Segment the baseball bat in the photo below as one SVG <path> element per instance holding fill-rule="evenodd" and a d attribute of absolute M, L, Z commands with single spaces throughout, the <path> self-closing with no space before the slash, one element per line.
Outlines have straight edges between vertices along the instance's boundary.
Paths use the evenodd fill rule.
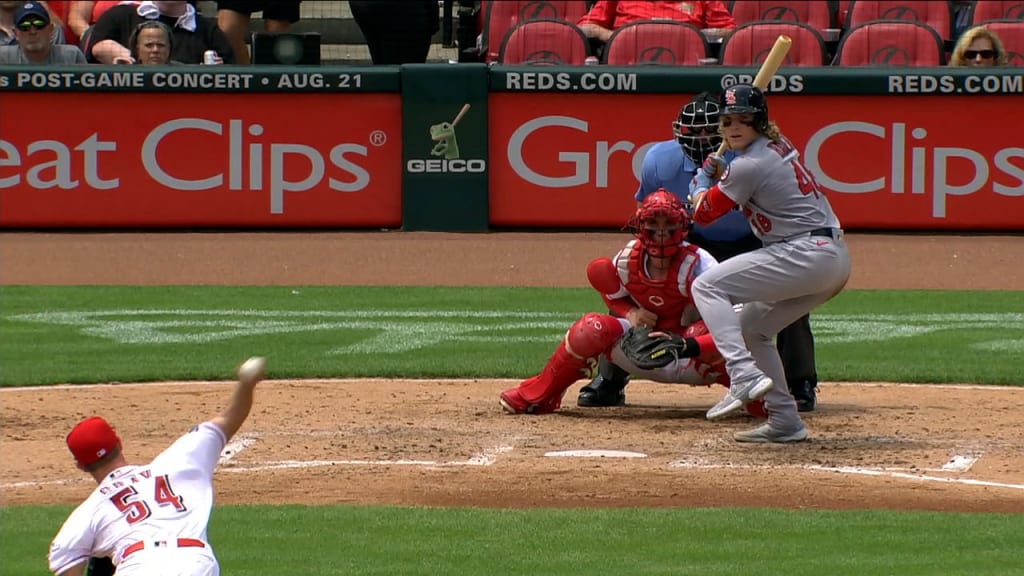
<path fill-rule="evenodd" d="M 752 85 L 764 91 L 768 86 L 771 80 L 783 62 L 792 44 L 792 39 L 786 35 L 779 35 L 776 40 L 773 46 L 760 68 L 754 80 Z M 727 148 L 724 139 L 717 152 L 717 156 L 722 156 Z"/>
<path fill-rule="evenodd" d="M 454 128 L 465 114 L 467 113 L 471 106 L 469 103 L 465 103 L 457 115 L 452 121 L 451 126 Z"/>

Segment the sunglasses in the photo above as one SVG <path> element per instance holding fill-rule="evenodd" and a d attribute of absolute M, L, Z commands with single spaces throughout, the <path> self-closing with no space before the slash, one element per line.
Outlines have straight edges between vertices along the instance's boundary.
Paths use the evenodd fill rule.
<path fill-rule="evenodd" d="M 975 59 L 979 56 L 983 59 L 990 59 L 994 58 L 996 54 L 994 50 L 967 50 L 963 53 L 966 58 L 971 60 Z"/>
<path fill-rule="evenodd" d="M 22 31 L 28 31 L 33 29 L 40 30 L 46 27 L 49 23 L 42 20 L 32 20 L 30 21 L 24 21 L 18 24 L 17 28 Z"/>

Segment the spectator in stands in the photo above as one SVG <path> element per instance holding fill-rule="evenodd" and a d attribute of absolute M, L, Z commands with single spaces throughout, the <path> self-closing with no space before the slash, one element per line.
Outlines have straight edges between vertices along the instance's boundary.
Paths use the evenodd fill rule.
<path fill-rule="evenodd" d="M 15 20 L 14 16 L 15 12 L 24 2 L 21 0 L 0 0 L 0 46 L 3 46 L 16 44 L 15 25 Z"/>
<path fill-rule="evenodd" d="M 577 24 L 587 36 L 606 43 L 616 29 L 635 21 L 657 19 L 677 21 L 693 25 L 700 29 L 733 29 L 737 24 L 723 1 L 716 0 L 674 1 L 650 0 L 598 0 Z"/>
<path fill-rule="evenodd" d="M 424 63 L 428 56 L 433 35 L 440 29 L 439 7 L 437 0 L 350 0 L 349 4 L 353 17 L 366 40 L 372 61 L 376 65 L 415 63 Z"/>
<path fill-rule="evenodd" d="M 207 50 L 213 50 L 219 55 L 219 63 L 235 63 L 232 45 L 213 19 L 199 15 L 194 6 L 184 0 L 154 0 L 141 2 L 137 5 L 123 4 L 112 7 L 102 14 L 93 27 L 85 51 L 89 60 L 107 64 L 134 63 L 129 46 L 131 34 L 139 24 L 147 20 L 159 20 L 171 28 L 173 33 L 172 60 L 185 64 L 199 64 L 203 62 L 203 53 Z"/>
<path fill-rule="evenodd" d="M 961 67 L 975 67 L 1006 66 L 1008 61 L 1008 54 L 997 34 L 981 25 L 969 29 L 960 36 L 954 48 L 949 65 Z"/>
<path fill-rule="evenodd" d="M 75 46 L 63 44 L 54 44 L 52 40 L 54 24 L 46 7 L 37 2 L 27 2 L 18 7 L 14 14 L 14 21 L 16 45 L 8 45 L 0 47 L 0 64 L 28 64 L 32 65 L 49 64 L 58 65 L 85 64 L 86 61 L 81 51 Z"/>
<path fill-rule="evenodd" d="M 66 22 L 72 33 L 80 39 L 85 38 L 86 32 L 98 20 L 101 15 L 114 6 L 121 4 L 136 4 L 140 3 L 118 0 L 74 0 L 63 3 L 68 5 L 67 10 Z"/>
<path fill-rule="evenodd" d="M 12 1 L 4 0 L 0 2 L 0 46 L 16 44 L 15 29 L 15 11 L 24 4 L 25 0 L 16 0 Z M 51 44 L 67 44 L 67 37 L 64 30 L 64 25 L 61 15 L 45 1 L 32 2 L 41 6 L 49 13 L 50 21 L 54 24 L 51 34 Z M 61 2 L 57 2 L 55 6 L 61 6 Z"/>
<path fill-rule="evenodd" d="M 217 25 L 227 36 L 234 50 L 237 64 L 250 64 L 250 58 L 246 40 L 248 36 L 251 15 L 255 12 L 262 12 L 264 31 L 274 33 L 288 32 L 292 23 L 300 21 L 300 8 L 301 0 L 217 0 Z"/>
<path fill-rule="evenodd" d="M 172 63 L 171 56 L 173 45 L 173 32 L 170 27 L 158 20 L 149 20 L 138 25 L 130 38 L 131 55 L 137 65 L 167 65 Z"/>

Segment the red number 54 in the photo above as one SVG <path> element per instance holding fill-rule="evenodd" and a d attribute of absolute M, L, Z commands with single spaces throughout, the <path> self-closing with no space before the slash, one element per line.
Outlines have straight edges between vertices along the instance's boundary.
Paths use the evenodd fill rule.
<path fill-rule="evenodd" d="M 120 512 L 124 513 L 126 521 L 131 525 L 151 517 L 151 508 L 145 499 L 139 495 L 134 486 L 129 486 L 112 495 L 110 500 Z M 171 506 L 179 513 L 187 510 L 182 497 L 175 494 L 171 486 L 167 475 L 155 477 L 154 501 L 160 506 Z"/>

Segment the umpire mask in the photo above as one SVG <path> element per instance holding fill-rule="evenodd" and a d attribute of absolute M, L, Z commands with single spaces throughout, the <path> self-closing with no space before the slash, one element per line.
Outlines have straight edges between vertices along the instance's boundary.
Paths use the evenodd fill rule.
<path fill-rule="evenodd" d="M 703 92 L 697 95 L 680 110 L 678 117 L 672 124 L 673 134 L 680 145 L 685 155 L 698 167 L 702 165 L 707 156 L 715 152 L 722 142 L 722 138 L 718 131 L 719 111 L 718 97 L 707 92 Z"/>

